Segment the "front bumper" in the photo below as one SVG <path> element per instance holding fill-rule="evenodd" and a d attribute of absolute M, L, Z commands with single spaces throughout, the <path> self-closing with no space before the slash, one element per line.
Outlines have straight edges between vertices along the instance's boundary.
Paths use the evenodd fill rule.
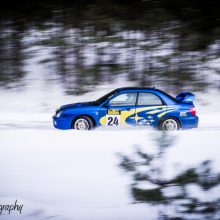
<path fill-rule="evenodd" d="M 71 120 L 67 118 L 58 117 L 60 118 L 58 118 L 55 116 L 52 117 L 53 121 L 53 124 L 55 128 L 62 129 L 62 130 L 71 129 L 72 120 L 71 122 Z"/>

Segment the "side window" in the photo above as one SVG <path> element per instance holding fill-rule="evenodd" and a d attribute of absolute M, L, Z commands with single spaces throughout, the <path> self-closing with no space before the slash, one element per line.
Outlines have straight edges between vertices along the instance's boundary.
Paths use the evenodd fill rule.
<path fill-rule="evenodd" d="M 111 100 L 110 99 L 109 105 L 112 106 L 135 106 L 136 102 L 137 93 L 125 93 L 121 94 L 117 96 Z"/>
<path fill-rule="evenodd" d="M 138 105 L 162 105 L 162 102 L 160 98 L 152 93 L 139 93 L 138 101 Z"/>

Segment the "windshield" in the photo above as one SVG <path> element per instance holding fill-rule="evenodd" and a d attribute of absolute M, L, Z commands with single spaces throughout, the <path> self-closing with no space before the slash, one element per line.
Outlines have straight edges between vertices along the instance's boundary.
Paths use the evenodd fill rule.
<path fill-rule="evenodd" d="M 114 90 L 110 92 L 100 98 L 95 101 L 94 102 L 95 105 L 100 105 L 101 104 L 114 94 L 115 94 L 117 90 Z"/>

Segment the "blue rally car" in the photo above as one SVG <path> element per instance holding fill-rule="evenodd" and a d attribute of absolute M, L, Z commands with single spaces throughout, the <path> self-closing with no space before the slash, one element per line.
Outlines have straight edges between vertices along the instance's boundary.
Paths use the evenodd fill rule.
<path fill-rule="evenodd" d="M 71 104 L 62 106 L 58 109 L 53 117 L 53 123 L 56 128 L 63 129 L 67 129 L 88 130 L 100 126 L 107 126 L 114 127 L 122 125 L 147 126 L 152 126 L 164 130 L 171 131 L 181 129 L 198 127 L 198 118 L 196 115 L 196 111 L 193 102 L 195 97 L 192 93 L 186 92 L 181 93 L 175 98 L 158 89 L 150 88 L 138 88 L 130 87 L 128 88 L 119 88 L 109 93 L 95 101 Z"/>

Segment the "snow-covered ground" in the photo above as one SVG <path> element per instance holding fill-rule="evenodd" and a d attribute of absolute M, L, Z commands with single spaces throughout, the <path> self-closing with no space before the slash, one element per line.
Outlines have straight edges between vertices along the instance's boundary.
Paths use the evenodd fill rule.
<path fill-rule="evenodd" d="M 10 216 L 3 212 L 0 219 L 64 219 L 100 220 L 105 219 L 155 219 L 158 213 L 158 208 L 141 204 L 132 204 L 133 200 L 130 193 L 129 186 L 132 182 L 131 178 L 119 167 L 120 161 L 119 153 L 125 155 L 132 155 L 137 145 L 147 153 L 154 152 L 157 147 L 155 140 L 161 137 L 161 132 L 150 129 L 105 130 L 101 129 L 86 132 L 74 131 L 60 131 L 52 128 L 49 114 L 10 115 L 9 114 L 1 117 L 1 124 L 10 120 L 19 125 L 6 130 L 1 126 L 0 139 L 0 204 L 13 204 L 15 200 L 24 205 L 21 215 L 14 211 Z M 166 152 L 164 172 L 168 176 L 176 175 L 177 171 L 196 166 L 204 160 L 211 160 L 215 171 L 220 173 L 220 159 L 219 148 L 220 138 L 219 115 L 201 115 L 201 128 L 185 131 L 181 131 L 169 134 L 175 142 Z M 217 193 L 212 192 L 212 196 L 219 195 L 220 191 L 217 187 Z M 46 125 L 44 126 L 34 127 L 37 123 Z M 204 193 L 202 198 L 211 198 Z M 22 129 L 22 124 L 27 126 Z"/>
<path fill-rule="evenodd" d="M 0 218 L 4 220 L 54 219 L 99 220 L 150 219 L 156 219 L 159 212 L 158 207 L 139 203 L 135 204 L 130 191 L 130 187 L 133 179 L 119 167 L 120 161 L 119 153 L 133 156 L 136 146 L 143 148 L 146 153 L 155 151 L 160 143 L 155 143 L 155 139 L 160 138 L 162 133 L 149 129 L 120 129 L 114 130 L 98 129 L 93 131 L 81 132 L 71 130 L 67 131 L 55 130 L 52 125 L 52 116 L 56 108 L 63 104 L 80 101 L 87 101 L 89 96 L 92 100 L 111 90 L 110 86 L 103 86 L 98 94 L 94 92 L 84 96 L 71 98 L 58 92 L 53 100 L 52 93 L 43 98 L 43 94 L 40 90 L 14 91 L 4 93 L 0 101 L 2 107 L 0 111 L 0 205 L 7 204 L 12 204 L 17 200 L 19 204 L 23 204 L 22 214 L 13 211 L 10 215 L 3 211 Z M 165 175 L 170 176 L 175 175 L 177 171 L 196 166 L 206 160 L 211 160 L 215 171 L 220 173 L 220 158 L 219 154 L 220 132 L 220 114 L 216 95 L 210 96 L 202 96 L 197 94 L 197 97 L 203 97 L 195 102 L 200 120 L 199 128 L 186 131 L 179 131 L 175 133 L 169 134 L 174 141 L 173 145 L 166 152 L 164 171 Z M 218 187 L 209 193 L 193 190 L 199 196 L 208 199 L 220 194 Z"/>
<path fill-rule="evenodd" d="M 16 97 L 16 91 L 8 92 L 1 98 L 0 127 L 0 205 L 13 204 L 17 200 L 19 204 L 23 204 L 22 214 L 13 211 L 9 216 L 4 210 L 0 216 L 0 219 L 7 220 L 51 219 L 102 220 L 146 219 L 153 220 L 157 218 L 159 211 L 158 207 L 139 203 L 135 204 L 130 191 L 130 187 L 133 179 L 119 167 L 120 161 L 119 153 L 125 155 L 133 155 L 137 145 L 147 153 L 155 151 L 158 147 L 154 140 L 161 137 L 161 132 L 150 129 L 120 129 L 114 130 L 99 129 L 87 132 L 55 130 L 52 125 L 52 116 L 56 108 L 62 104 L 86 100 L 86 96 L 72 98 L 61 93 L 53 100 L 51 93 L 44 99 L 41 91 L 31 90 L 31 92 L 21 90 Z M 174 142 L 170 148 L 166 150 L 165 165 L 163 169 L 166 176 L 173 176 L 178 171 L 197 166 L 205 160 L 211 160 L 215 171 L 220 173 L 220 158 L 219 154 L 220 132 L 220 122 L 219 103 L 214 101 L 216 96 L 200 96 L 204 98 L 197 101 L 196 106 L 200 120 L 199 128 L 186 131 L 180 131 L 170 134 Z M 220 194 L 219 186 L 209 194 L 193 188 L 192 192 L 206 200 Z M 107 86 L 102 87 L 99 94 L 104 94 L 111 88 Z M 87 96 L 93 99 L 98 98 L 97 93 L 92 93 Z M 28 101 L 30 97 L 34 98 Z"/>

